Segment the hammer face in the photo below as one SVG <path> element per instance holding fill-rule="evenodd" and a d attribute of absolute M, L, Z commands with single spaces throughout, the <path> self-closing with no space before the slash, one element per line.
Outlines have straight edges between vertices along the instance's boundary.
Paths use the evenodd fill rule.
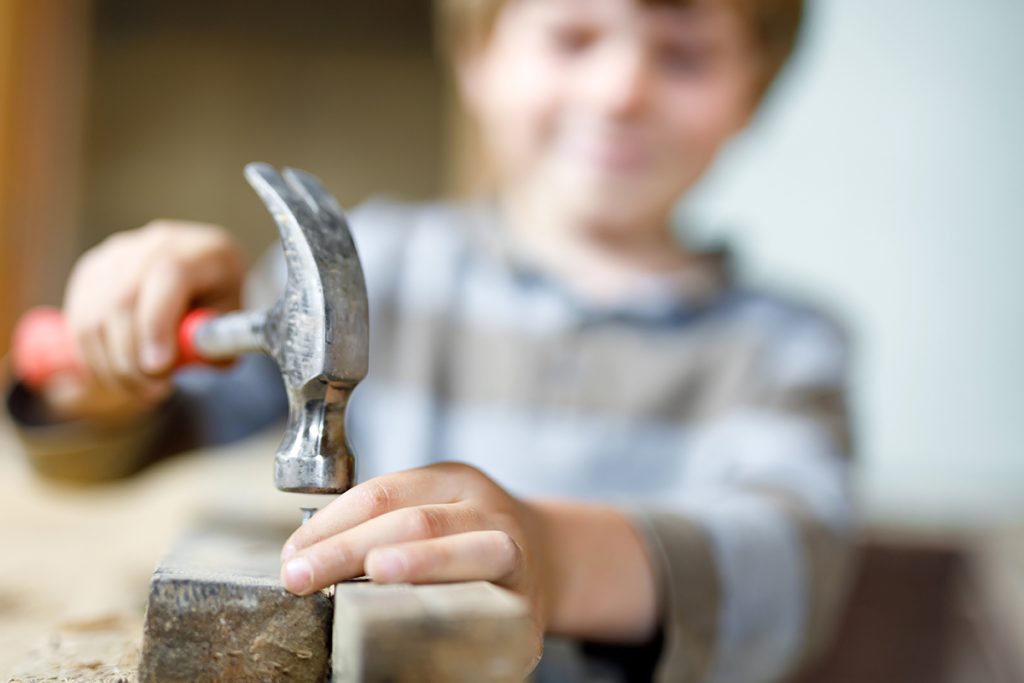
<path fill-rule="evenodd" d="M 353 386 L 316 379 L 307 384 L 300 393 L 289 390 L 291 413 L 286 431 L 275 458 L 275 479 L 277 487 L 283 491 L 306 493 L 341 493 L 355 484 L 355 459 L 347 438 L 345 419 L 347 405 Z"/>

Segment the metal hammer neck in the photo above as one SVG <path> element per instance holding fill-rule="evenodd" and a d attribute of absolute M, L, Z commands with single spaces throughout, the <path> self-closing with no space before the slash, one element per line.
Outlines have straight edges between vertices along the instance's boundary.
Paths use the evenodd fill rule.
<path fill-rule="evenodd" d="M 261 311 L 246 311 L 226 314 L 212 319 L 195 331 L 193 342 L 196 349 L 203 358 L 211 360 L 226 360 L 248 352 L 263 352 L 267 350 L 265 333 L 266 313 Z"/>
<path fill-rule="evenodd" d="M 347 405 L 353 386 L 315 379 L 298 391 L 288 390 L 292 413 L 289 418 L 287 428 L 275 459 L 275 481 L 277 488 L 283 491 L 314 493 L 342 493 L 355 484 L 355 458 L 348 440 L 345 421 Z"/>

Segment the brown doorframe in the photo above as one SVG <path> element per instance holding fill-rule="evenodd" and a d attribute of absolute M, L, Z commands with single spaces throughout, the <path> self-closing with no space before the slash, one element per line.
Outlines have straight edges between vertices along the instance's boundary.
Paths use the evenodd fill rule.
<path fill-rule="evenodd" d="M 78 195 L 92 9 L 90 0 L 0 0 L 0 355 L 6 352 L 15 316 L 29 306 L 41 302 L 58 303 L 64 280 L 75 249 L 79 209 Z"/>

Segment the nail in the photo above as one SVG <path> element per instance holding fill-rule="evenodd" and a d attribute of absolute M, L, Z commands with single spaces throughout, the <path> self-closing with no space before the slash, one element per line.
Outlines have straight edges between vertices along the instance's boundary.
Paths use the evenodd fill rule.
<path fill-rule="evenodd" d="M 380 550 L 375 553 L 373 559 L 373 572 L 374 578 L 384 581 L 398 581 L 405 575 L 407 567 L 406 559 L 403 553 L 397 550 Z"/>
<path fill-rule="evenodd" d="M 284 568 L 283 575 L 283 581 L 285 588 L 291 592 L 298 594 L 302 594 L 306 592 L 311 588 L 313 581 L 313 570 L 309 561 L 304 557 L 298 557 L 287 562 Z"/>

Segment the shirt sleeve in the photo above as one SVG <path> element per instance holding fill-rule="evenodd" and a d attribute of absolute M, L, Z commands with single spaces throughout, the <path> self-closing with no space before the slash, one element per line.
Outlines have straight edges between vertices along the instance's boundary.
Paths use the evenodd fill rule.
<path fill-rule="evenodd" d="M 850 483 L 850 442 L 844 392 L 847 354 L 845 340 L 833 325 L 816 316 L 806 316 L 765 346 L 757 365 L 759 369 L 746 397 L 696 429 L 678 504 L 669 509 L 636 511 L 635 518 L 657 568 L 663 599 L 663 648 L 655 679 L 662 681 L 774 681 L 794 671 L 820 651 L 829 638 L 846 589 L 855 516 Z"/>

